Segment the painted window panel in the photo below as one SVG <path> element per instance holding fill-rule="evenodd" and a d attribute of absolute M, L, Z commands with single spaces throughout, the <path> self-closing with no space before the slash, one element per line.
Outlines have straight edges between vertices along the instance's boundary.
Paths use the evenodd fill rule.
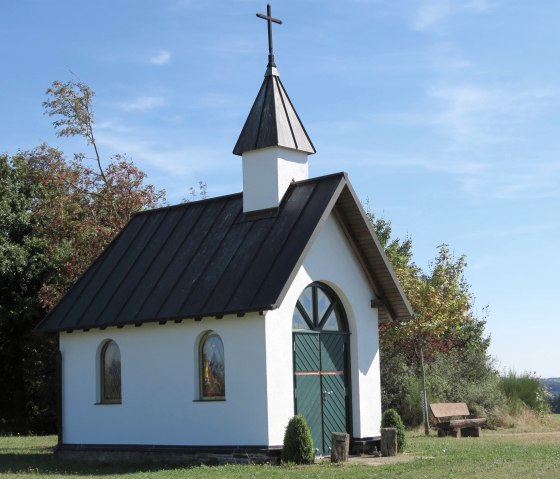
<path fill-rule="evenodd" d="M 106 342 L 102 349 L 101 356 L 101 403 L 121 403 L 122 399 L 121 374 L 121 360 L 119 346 L 111 340 Z"/>
<path fill-rule="evenodd" d="M 201 399 L 225 399 L 225 360 L 223 342 L 218 334 L 212 332 L 204 336 L 201 342 L 200 351 L 200 377 Z"/>

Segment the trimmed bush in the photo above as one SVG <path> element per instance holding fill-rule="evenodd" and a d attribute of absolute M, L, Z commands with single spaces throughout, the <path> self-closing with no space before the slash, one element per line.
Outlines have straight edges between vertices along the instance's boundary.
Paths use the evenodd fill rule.
<path fill-rule="evenodd" d="M 396 410 L 392 409 L 388 409 L 383 413 L 382 420 L 381 428 L 396 428 L 397 432 L 397 451 L 402 452 L 406 446 L 405 428 L 402 420 L 400 416 Z"/>
<path fill-rule="evenodd" d="M 289 462 L 299 464 L 310 464 L 314 463 L 314 450 L 313 441 L 309 427 L 308 427 L 304 417 L 300 415 L 296 415 L 290 419 L 285 432 L 283 444 L 282 457 L 282 462 Z"/>

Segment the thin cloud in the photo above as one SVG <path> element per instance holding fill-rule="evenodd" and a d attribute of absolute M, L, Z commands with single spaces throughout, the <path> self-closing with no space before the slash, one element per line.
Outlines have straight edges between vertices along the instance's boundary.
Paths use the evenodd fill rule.
<path fill-rule="evenodd" d="M 432 123 L 442 129 L 442 132 L 447 132 L 446 136 L 456 144 L 493 143 L 510 141 L 519 125 L 525 124 L 533 118 L 540 115 L 558 103 L 560 93 L 553 88 L 544 87 L 524 88 L 511 86 L 507 87 L 495 88 L 469 84 L 449 86 L 434 88 L 428 94 L 440 104 L 439 110 L 435 112 L 432 118 Z"/>
<path fill-rule="evenodd" d="M 418 31 L 424 31 L 437 30 L 442 27 L 445 22 L 452 17 L 461 14 L 478 14 L 485 13 L 491 9 L 490 4 L 485 0 L 423 0 L 413 16 L 412 24 L 413 28 Z"/>
<path fill-rule="evenodd" d="M 444 105 L 443 109 L 436 119 L 436 123 L 439 123 L 451 131 L 453 138 L 457 141 L 464 141 L 470 139 L 473 129 L 480 117 L 486 115 L 490 112 L 500 108 L 499 101 L 493 93 L 486 89 L 474 86 L 467 85 L 463 86 L 436 89 L 431 92 L 431 96 L 441 101 Z"/>
<path fill-rule="evenodd" d="M 149 58 L 149 63 L 155 65 L 162 65 L 166 64 L 170 62 L 172 56 L 170 52 L 166 50 L 162 50 L 157 53 Z"/>
<path fill-rule="evenodd" d="M 159 107 L 165 105 L 165 100 L 160 96 L 142 96 L 126 102 L 121 102 L 116 105 L 120 108 L 125 111 L 144 111 Z"/>

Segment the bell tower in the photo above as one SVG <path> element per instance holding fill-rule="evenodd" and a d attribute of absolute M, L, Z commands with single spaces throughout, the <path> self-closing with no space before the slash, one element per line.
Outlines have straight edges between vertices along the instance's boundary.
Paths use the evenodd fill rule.
<path fill-rule="evenodd" d="M 272 23 L 282 24 L 282 21 L 271 16 L 271 8 L 269 3 L 266 15 L 257 13 L 258 17 L 266 20 L 268 24 L 268 37 L 269 49 L 268 62 L 263 82 L 232 153 L 242 156 L 243 180 L 243 211 L 248 212 L 278 207 L 290 183 L 308 178 L 308 156 L 316 151 L 280 79 L 274 58 L 272 40 Z"/>

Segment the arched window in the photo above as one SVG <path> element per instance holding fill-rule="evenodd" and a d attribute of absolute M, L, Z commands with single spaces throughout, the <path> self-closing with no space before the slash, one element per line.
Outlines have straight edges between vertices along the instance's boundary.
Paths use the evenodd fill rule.
<path fill-rule="evenodd" d="M 119 346 L 112 340 L 108 340 L 103 344 L 100 355 L 100 402 L 105 403 L 120 404 L 122 399 L 121 390 L 121 360 Z"/>
<path fill-rule="evenodd" d="M 293 330 L 316 330 L 339 332 L 347 331 L 347 329 L 342 306 L 337 296 L 325 285 L 318 283 L 314 283 L 304 289 L 298 300 L 293 314 L 292 325 Z"/>
<path fill-rule="evenodd" d="M 199 359 L 200 395 L 200 399 L 205 400 L 221 400 L 225 399 L 225 364 L 224 349 L 222 341 L 219 335 L 212 331 L 208 331 L 201 339 L 199 349 Z"/>

